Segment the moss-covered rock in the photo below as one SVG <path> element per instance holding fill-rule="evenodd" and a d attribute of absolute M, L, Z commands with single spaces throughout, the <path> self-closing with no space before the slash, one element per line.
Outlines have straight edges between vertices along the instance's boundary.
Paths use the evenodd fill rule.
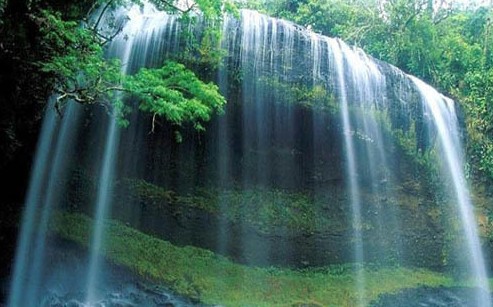
<path fill-rule="evenodd" d="M 105 225 L 106 235 L 104 248 L 101 252 L 111 261 L 129 268 L 141 276 L 168 285 L 179 293 L 196 299 L 207 304 L 220 304 L 226 306 L 303 306 L 316 304 L 324 306 L 354 306 L 358 298 L 355 277 L 358 270 L 365 276 L 366 288 L 363 299 L 368 302 L 375 299 L 382 293 L 390 293 L 406 288 L 413 288 L 419 285 L 436 286 L 448 286 L 453 284 L 453 280 L 442 274 L 423 270 L 379 267 L 362 269 L 350 266 L 335 266 L 315 269 L 293 270 L 273 267 L 265 268 L 252 267 L 236 264 L 225 258 L 203 249 L 192 247 L 179 247 L 127 227 L 117 221 L 107 221 Z M 50 226 L 52 231 L 63 238 L 77 242 L 84 246 L 88 246 L 90 240 L 92 220 L 83 215 L 76 214 L 58 213 Z"/>
<path fill-rule="evenodd" d="M 276 265 L 295 267 L 320 266 L 351 261 L 352 248 L 351 239 L 353 235 L 350 212 L 346 209 L 349 196 L 340 184 L 331 185 L 322 193 L 261 188 L 235 189 L 221 189 L 210 187 L 197 188 L 184 194 L 142 180 L 126 178 L 118 181 L 115 188 L 113 217 L 147 233 L 155 235 L 179 245 L 192 245 L 208 249 L 230 257 L 240 262 L 265 266 Z M 364 223 L 360 225 L 365 243 L 366 261 L 436 268 L 444 267 L 444 244 L 443 211 L 432 199 L 427 201 L 418 195 L 426 194 L 418 181 L 408 178 L 405 185 L 385 187 L 393 192 L 384 198 L 370 192 L 362 193 Z M 76 170 L 67 199 L 69 210 L 91 214 L 92 208 L 87 206 L 94 194 L 95 182 L 86 172 Z M 387 212 L 395 212 L 392 217 Z"/>

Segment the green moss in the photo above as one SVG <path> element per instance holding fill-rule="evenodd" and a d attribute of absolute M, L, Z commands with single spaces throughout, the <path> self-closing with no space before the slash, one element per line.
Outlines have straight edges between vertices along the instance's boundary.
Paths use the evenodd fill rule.
<path fill-rule="evenodd" d="M 257 268 L 236 264 L 207 250 L 191 247 L 178 247 L 125 226 L 119 222 L 106 221 L 106 243 L 103 252 L 109 261 L 128 267 L 139 275 L 168 285 L 180 294 L 197 299 L 206 304 L 220 304 L 227 306 L 298 306 L 307 304 L 329 306 L 354 306 L 357 298 L 355 292 L 354 268 L 350 266 L 337 266 L 326 268 L 299 270 L 291 270 L 279 268 Z M 365 301 L 373 300 L 383 293 L 395 292 L 401 289 L 423 285 L 431 286 L 452 285 L 452 279 L 444 275 L 424 270 L 414 270 L 403 268 L 373 268 L 362 271 L 366 278 L 367 287 Z M 92 220 L 86 216 L 78 214 L 58 213 L 51 225 L 52 230 L 61 237 L 77 242 L 86 247 L 90 239 Z"/>
<path fill-rule="evenodd" d="M 341 223 L 344 219 L 337 210 L 334 210 L 333 214 L 327 214 L 326 204 L 336 202 L 326 199 L 317 199 L 308 193 L 292 192 L 276 189 L 253 189 L 237 190 L 233 189 L 225 190 L 210 188 L 200 188 L 187 195 L 179 195 L 174 192 L 141 180 L 131 179 L 122 180 L 120 187 L 125 191 L 120 195 L 127 195 L 143 204 L 159 207 L 169 206 L 177 210 L 181 207 L 186 207 L 200 209 L 226 218 L 232 222 L 245 222 L 258 231 L 267 234 L 272 233 L 278 230 L 309 233 L 320 231 L 341 231 L 345 228 Z"/>
<path fill-rule="evenodd" d="M 321 205 L 316 203 L 309 195 L 301 193 L 291 193 L 284 191 L 273 189 L 251 189 L 238 191 L 236 190 L 231 190 L 209 193 L 199 192 L 199 198 L 202 197 L 202 200 L 197 201 L 197 197 L 191 199 L 190 206 L 213 202 L 214 209 L 218 208 L 217 213 L 221 212 L 227 216 L 232 221 L 246 221 L 261 232 L 268 233 L 279 227 L 287 227 L 288 229 L 305 232 L 311 232 L 329 227 L 332 223 L 327 216 L 323 216 L 317 213 L 317 209 Z"/>
<path fill-rule="evenodd" d="M 143 200 L 152 201 L 173 202 L 174 192 L 166 190 L 158 186 L 152 184 L 143 180 L 129 179 L 128 178 L 121 181 L 120 187 L 130 192 L 133 196 Z"/>
<path fill-rule="evenodd" d="M 276 97 L 282 97 L 281 102 L 291 104 L 296 104 L 314 109 L 318 112 L 326 112 L 330 114 L 336 113 L 339 109 L 339 104 L 337 101 L 333 91 L 321 83 L 314 85 L 306 84 L 306 81 L 289 81 L 281 79 L 279 76 L 271 76 L 267 77 L 263 77 L 259 79 L 259 83 L 269 88 Z"/>

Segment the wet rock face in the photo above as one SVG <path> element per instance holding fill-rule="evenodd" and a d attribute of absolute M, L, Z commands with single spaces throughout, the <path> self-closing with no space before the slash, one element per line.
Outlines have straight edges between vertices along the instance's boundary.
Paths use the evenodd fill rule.
<path fill-rule="evenodd" d="M 123 307 L 145 306 L 154 307 L 154 306 L 165 307 L 191 306 L 194 304 L 185 300 L 180 301 L 172 297 L 167 292 L 156 292 L 152 293 L 145 289 L 141 289 L 139 285 L 127 284 L 120 294 L 120 292 L 109 293 L 95 303 L 94 306 Z M 61 295 L 50 291 L 43 299 L 43 301 L 40 306 L 47 307 L 83 307 L 88 305 L 85 303 L 83 294 L 73 293 L 68 293 Z"/>
<path fill-rule="evenodd" d="M 171 192 L 160 189 L 154 186 L 140 193 L 130 186 L 138 183 L 129 181 L 126 187 L 121 187 L 120 194 L 116 197 L 120 210 L 114 212 L 114 218 L 127 222 L 131 226 L 182 246 L 188 245 L 199 246 L 222 254 L 242 263 L 263 266 L 273 265 L 295 267 L 320 266 L 350 262 L 352 250 L 349 213 L 343 211 L 347 197 L 338 195 L 326 200 L 331 205 L 320 208 L 314 213 L 324 215 L 322 222 L 328 224 L 306 229 L 307 224 L 318 219 L 312 219 L 294 226 L 278 224 L 282 217 L 274 217 L 255 224 L 262 218 L 258 212 L 248 208 L 249 203 L 245 201 L 242 216 L 236 217 L 227 213 L 232 203 L 226 203 L 222 212 L 215 210 L 217 204 L 204 204 L 205 199 L 176 195 L 170 196 Z M 364 214 L 364 237 L 365 255 L 369 262 L 427 267 L 437 269 L 441 268 L 443 259 L 436 256 L 441 253 L 443 246 L 443 232 L 438 223 L 431 222 L 425 204 L 413 208 L 413 202 L 419 202 L 418 198 L 412 199 L 399 210 L 398 221 L 390 221 L 379 204 L 369 196 L 366 200 L 369 208 Z M 384 206 L 395 206 L 396 199 L 388 199 Z M 292 219 L 285 219 L 286 224 L 294 223 Z M 258 219 L 252 221 L 249 216 Z M 297 212 L 301 215 L 308 212 Z M 210 190 L 212 194 L 217 192 Z M 307 205 L 317 206 L 311 203 Z"/>
<path fill-rule="evenodd" d="M 350 256 L 350 249 L 347 238 L 341 233 L 319 233 L 309 234 L 291 231 L 272 233 L 262 233 L 250 225 L 230 221 L 200 209 L 183 208 L 179 215 L 167 214 L 161 210 L 149 208 L 143 211 L 140 222 L 131 225 L 145 232 L 150 233 L 181 246 L 192 245 L 208 249 L 224 255 L 240 263 L 259 266 L 284 266 L 293 267 L 322 266 L 330 263 L 334 264 L 345 262 Z"/>
<path fill-rule="evenodd" d="M 85 289 L 85 280 L 88 266 L 88 258 L 87 251 L 72 243 L 58 239 L 53 239 L 55 241 L 48 253 L 49 260 L 45 269 L 43 280 L 43 286 L 41 290 L 41 300 L 38 306 L 45 307 L 82 307 L 88 304 L 85 299 L 86 294 L 80 289 Z M 187 298 L 180 297 L 164 287 L 153 283 L 135 275 L 126 269 L 106 262 L 103 268 L 103 273 L 99 282 L 97 298 L 94 302 L 88 302 L 93 306 L 126 307 L 136 306 L 163 307 L 200 306 Z"/>
<path fill-rule="evenodd" d="M 296 267 L 321 266 L 351 262 L 352 240 L 350 212 L 346 209 L 348 198 L 343 182 L 331 182 L 332 187 L 327 186 L 319 188 L 330 196 L 324 196 L 322 201 L 315 202 L 309 197 L 290 199 L 281 191 L 273 192 L 268 189 L 262 193 L 269 195 L 267 201 L 283 199 L 287 201 L 309 201 L 292 216 L 261 216 L 262 206 L 249 199 L 255 195 L 240 190 L 233 195 L 242 199 L 228 198 L 241 203 L 222 202 L 217 200 L 221 197 L 221 190 L 203 187 L 200 194 L 181 194 L 141 180 L 129 180 L 124 178 L 119 180 L 114 198 L 116 209 L 112 212 L 113 217 L 126 223 L 135 228 L 181 246 L 192 245 L 208 249 L 231 258 L 240 263 L 262 266 L 270 265 Z M 431 218 L 429 211 L 434 208 L 432 202 L 426 202 L 414 193 L 425 193 L 416 189 L 420 186 L 411 186 L 409 191 L 399 191 L 394 197 L 382 199 L 370 193 L 365 194 L 364 201 L 365 205 L 363 231 L 365 255 L 368 262 L 383 264 L 396 264 L 441 269 L 444 261 L 440 256 L 444 247 L 443 229 L 438 218 Z M 69 183 L 71 192 L 67 199 L 70 208 L 90 214 L 92 209 L 88 205 L 96 181 L 83 172 L 74 172 L 74 181 Z M 306 207 L 311 210 L 306 222 L 297 220 L 307 214 Z M 397 212 L 392 220 L 387 213 L 390 207 Z M 253 201 L 263 201 L 261 196 Z M 279 209 L 268 204 L 271 209 Z M 281 201 L 280 205 L 289 207 Z M 310 223 L 322 223 L 314 226 Z M 320 220 L 317 215 L 324 216 Z"/>
<path fill-rule="evenodd" d="M 243 20 L 226 19 L 223 47 L 228 51 L 223 64 L 213 77 L 228 100 L 224 115 L 213 117 L 201 135 L 186 125 L 181 130 L 184 142 L 180 144 L 175 143 L 175 127 L 159 123 L 155 133 L 150 134 L 152 117 L 136 112 L 132 115 L 130 127 L 122 132 L 113 202 L 113 216 L 139 229 L 180 245 L 195 245 L 229 256 L 242 263 L 301 267 L 325 265 L 352 261 L 354 229 L 361 229 L 366 261 L 437 268 L 443 264 L 444 227 L 433 211 L 438 205 L 425 187 L 429 183 L 408 153 L 425 151 L 430 134 L 418 92 L 406 75 L 386 63 L 378 62 L 339 41 L 319 36 L 286 22 L 243 11 Z M 217 202 L 212 208 L 198 203 L 194 197 L 197 189 L 214 190 L 280 190 L 289 193 L 303 193 L 323 201 L 304 225 L 316 224 L 314 216 L 326 216 L 325 220 L 313 227 L 297 227 L 299 219 L 305 219 L 306 210 L 290 211 L 295 226 L 277 223 L 279 212 L 273 211 L 260 228 L 254 217 L 249 220 L 243 217 L 261 215 L 262 206 L 253 206 L 247 201 L 233 215 L 224 213 L 231 204 Z M 92 158 L 102 156 L 99 120 L 107 115 L 94 112 L 86 115 L 84 130 L 80 132 L 76 151 L 82 156 L 67 185 L 69 192 L 64 195 L 69 208 L 92 214 L 99 166 Z M 177 49 L 163 55 L 156 46 L 174 46 L 175 36 L 162 35 L 137 43 L 134 50 L 146 50 L 146 54 L 134 54 L 135 62 L 132 66 L 156 66 Z M 352 225 L 351 209 L 345 140 L 348 135 L 354 146 L 356 159 L 355 180 L 360 186 L 362 221 L 359 225 Z M 121 184 L 127 179 L 141 180 L 157 187 L 140 194 Z M 350 107 L 350 129 L 345 129 L 340 115 L 343 98 Z M 337 72 L 334 55 L 337 51 L 342 56 L 342 71 Z M 419 187 L 411 191 L 403 191 L 407 180 Z M 400 131 L 401 143 L 393 137 L 393 131 Z M 178 31 L 174 23 L 169 30 L 161 29 L 165 33 Z M 405 142 L 407 152 L 398 149 Z"/>
<path fill-rule="evenodd" d="M 489 295 L 487 292 L 481 289 L 473 288 L 465 288 L 455 287 L 451 288 L 441 287 L 436 288 L 426 287 L 419 287 L 421 288 L 407 289 L 394 294 L 387 294 L 383 295 L 376 301 L 370 304 L 371 307 L 387 307 L 391 306 L 410 307 L 418 306 L 429 307 L 439 307 L 443 306 L 452 307 L 457 307 L 480 306 L 481 298 L 480 300 L 481 295 Z"/>

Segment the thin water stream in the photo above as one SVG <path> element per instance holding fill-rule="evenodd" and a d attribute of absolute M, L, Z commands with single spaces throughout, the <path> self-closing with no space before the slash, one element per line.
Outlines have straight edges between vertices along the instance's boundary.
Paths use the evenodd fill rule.
<path fill-rule="evenodd" d="M 114 118 L 102 112 L 97 117 L 70 104 L 63 119 L 56 118 L 54 110 L 47 111 L 41 133 L 25 207 L 10 293 L 9 306 L 37 306 L 41 299 L 40 289 L 44 276 L 45 250 L 49 244 L 48 223 L 55 209 L 72 205 L 85 212 L 92 212 L 94 219 L 85 287 L 81 290 L 88 305 L 101 300 L 103 263 L 100 254 L 106 244 L 103 221 L 114 216 L 147 230 L 149 222 L 172 221 L 175 226 L 157 225 L 172 234 L 169 239 L 185 244 L 199 244 L 249 265 L 268 265 L 277 262 L 280 253 L 300 267 L 332 261 L 356 263 L 360 269 L 370 262 L 381 261 L 381 265 L 421 265 L 422 254 L 412 254 L 418 227 L 431 221 L 410 225 L 408 202 L 418 196 L 403 191 L 409 179 L 405 166 L 412 164 L 403 157 L 390 130 L 397 129 L 396 118 L 410 126 L 419 124 L 435 131 L 444 160 L 442 176 L 445 190 L 453 191 L 447 206 L 456 206 L 464 239 L 463 249 L 469 251 L 456 257 L 466 259 L 466 270 L 482 289 L 489 291 L 485 264 L 474 216 L 474 210 L 464 174 L 458 119 L 453 103 L 422 82 L 372 58 L 339 40 L 321 36 L 289 22 L 268 17 L 253 11 L 243 10 L 238 20 L 230 17 L 224 18 L 222 44 L 226 54 L 219 68 L 212 74 L 229 102 L 224 115 L 214 117 L 203 136 L 184 129 L 190 140 L 178 145 L 173 140 L 173 128 L 161 123 L 162 134 L 149 134 L 149 118 L 135 110 L 129 128 L 121 130 Z M 204 25 L 200 22 L 182 25 L 177 18 L 158 11 L 147 4 L 118 12 L 129 16 L 122 33 L 109 47 L 108 56 L 120 57 L 125 73 L 133 73 L 141 67 L 155 67 L 182 50 L 188 37 L 181 31 L 192 27 L 198 34 Z M 235 200 L 242 204 L 233 221 L 220 217 L 216 228 L 201 228 L 199 235 L 180 223 L 183 212 L 168 217 L 154 216 L 157 208 L 148 208 L 142 193 L 125 202 L 117 197 L 129 179 L 163 188 L 169 200 L 192 198 L 198 189 L 217 201 L 218 214 L 226 214 Z M 66 205 L 64 195 L 77 192 L 69 189 L 70 175 L 78 168 L 87 170 L 90 183 L 76 182 L 75 186 L 95 192 L 93 198 L 77 194 L 84 202 Z M 307 218 L 309 231 L 298 234 L 307 242 L 306 249 L 300 248 L 296 231 L 285 225 L 276 224 L 278 216 L 283 214 L 297 221 Z M 367 304 L 367 271 L 357 269 L 353 272 L 359 307 Z M 266 194 L 278 205 L 271 212 L 261 205 Z M 490 298 L 480 291 L 481 299 L 477 306 L 491 306 Z M 423 243 L 422 249 L 440 248 L 432 241 Z M 273 229 L 275 240 L 284 243 L 269 245 Z M 314 210 L 301 209 L 307 199 Z M 447 225 L 433 225 L 445 233 Z M 294 198 L 296 207 L 292 210 L 289 197 Z M 296 240 L 284 240 L 287 232 Z M 80 120 L 81 115 L 85 120 L 82 130 Z M 78 150 L 84 157 L 73 154 Z"/>

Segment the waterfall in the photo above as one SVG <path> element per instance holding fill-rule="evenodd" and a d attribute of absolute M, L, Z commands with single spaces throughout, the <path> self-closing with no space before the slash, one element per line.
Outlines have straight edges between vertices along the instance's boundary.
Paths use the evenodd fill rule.
<path fill-rule="evenodd" d="M 454 103 L 451 99 L 444 97 L 431 87 L 418 79 L 411 77 L 419 90 L 426 108 L 431 114 L 439 136 L 442 154 L 445 158 L 444 164 L 447 174 L 451 177 L 453 185 L 453 195 L 457 202 L 459 209 L 462 229 L 466 239 L 467 250 L 469 251 L 468 264 L 473 277 L 478 285 L 489 292 L 490 291 L 485 262 L 481 248 L 476 222 L 474 216 L 473 209 L 467 184 L 464 173 L 464 163 L 462 155 L 462 148 L 459 135 L 459 127 L 456 113 Z M 479 295 L 478 306 L 492 306 L 491 297 L 481 292 L 477 294 Z"/>
<path fill-rule="evenodd" d="M 217 71 L 200 73 L 217 82 L 228 102 L 223 115 L 214 116 L 202 135 L 183 124 L 184 143 L 175 143 L 175 128 L 160 121 L 155 133 L 151 133 L 151 120 L 134 105 L 129 128 L 120 129 L 113 117 L 100 110 L 92 112 L 70 102 L 63 118 L 58 119 L 52 110 L 47 110 L 40 136 L 20 234 L 8 306 L 37 306 L 42 299 L 44 249 L 49 242 L 48 223 L 55 209 L 68 207 L 63 196 L 68 193 L 70 174 L 80 168 L 88 173 L 89 188 L 81 182 L 74 183 L 82 191 L 74 207 L 93 216 L 94 222 L 89 249 L 89 262 L 84 291 L 86 304 L 95 304 L 103 299 L 101 272 L 105 270 L 101 257 L 106 245 L 104 222 L 109 218 L 120 219 L 129 225 L 180 245 L 194 245 L 210 249 L 247 265 L 300 267 L 352 263 L 356 305 L 368 305 L 368 263 L 390 266 L 435 267 L 440 264 L 445 243 L 431 240 L 420 243 L 419 249 L 430 253 L 425 257 L 416 247 L 422 226 L 431 223 L 445 234 L 449 226 L 430 220 L 417 190 L 406 191 L 410 175 L 406 171 L 416 165 L 401 147 L 410 144 L 416 145 L 416 155 L 438 144 L 444 157 L 441 178 L 451 177 L 451 184 L 442 188 L 451 191 L 449 206 L 457 205 L 468 256 L 466 269 L 481 288 L 488 290 L 487 276 L 471 200 L 464 173 L 457 115 L 452 102 L 421 81 L 371 57 L 339 40 L 322 36 L 287 21 L 271 18 L 250 10 L 242 10 L 238 19 L 228 16 L 223 19 L 221 48 L 226 52 Z M 158 67 L 168 59 L 176 59 L 190 38 L 182 32 L 187 29 L 200 34 L 206 24 L 202 22 L 183 24 L 177 17 L 160 12 L 147 5 L 116 11 L 117 20 L 128 18 L 122 32 L 108 47 L 107 56 L 121 59 L 124 73 L 132 74 L 142 67 Z M 209 215 L 203 220 L 189 211 L 169 211 L 164 215 L 154 207 L 175 205 L 146 202 L 147 190 L 138 195 L 134 182 L 145 182 L 173 201 L 201 201 L 210 195 L 220 216 L 216 221 Z M 283 213 L 307 229 L 298 230 L 276 221 Z M 437 133 L 437 138 L 418 139 L 418 129 Z M 492 306 L 486 296 L 480 306 Z M 235 212 L 230 212 L 236 203 L 241 204 Z M 416 205 L 410 210 L 408 201 Z M 409 212 L 417 215 L 416 222 Z"/>
<path fill-rule="evenodd" d="M 27 282 L 26 277 L 30 272 L 30 266 L 29 257 L 31 257 L 30 250 L 33 243 L 34 233 L 36 221 L 37 204 L 37 200 L 41 195 L 43 179 L 47 170 L 48 161 L 51 160 L 49 154 L 56 124 L 55 112 L 49 109 L 44 118 L 37 149 L 29 187 L 27 193 L 25 209 L 23 216 L 23 223 L 21 229 L 14 265 L 15 265 L 11 284 L 9 301 L 8 306 L 20 306 L 23 299 L 23 290 Z M 54 104 L 49 104 L 50 108 Z"/>
<path fill-rule="evenodd" d="M 356 156 L 352 136 L 352 130 L 349 115 L 348 99 L 346 89 L 346 82 L 344 74 L 345 70 L 343 65 L 344 63 L 343 53 L 337 41 L 331 40 L 329 43 L 331 47 L 330 49 L 334 55 L 334 64 L 337 75 L 339 93 L 341 104 L 341 114 L 343 125 L 344 143 L 346 152 L 347 168 L 347 173 L 349 184 L 351 208 L 352 208 L 354 236 L 354 260 L 358 263 L 363 263 L 364 259 L 364 251 L 362 233 L 361 231 L 362 225 L 360 190 L 357 176 L 356 163 Z M 356 291 L 360 294 L 359 297 L 358 305 L 365 305 L 361 298 L 364 297 L 365 285 L 364 276 L 360 269 L 357 273 Z"/>
<path fill-rule="evenodd" d="M 48 225 L 53 209 L 60 205 L 62 195 L 64 190 L 63 181 L 67 176 L 67 166 L 73 155 L 74 141 L 80 118 L 80 108 L 74 104 L 68 106 L 64 117 L 60 120 L 55 113 L 54 103 L 50 103 L 46 113 L 39 142 L 30 185 L 27 195 L 25 208 L 15 262 L 15 266 L 10 289 L 9 306 L 39 306 L 38 296 L 44 270 L 45 253 L 47 242 Z"/>
<path fill-rule="evenodd" d="M 115 179 L 117 157 L 121 131 L 119 129 L 116 117 L 112 116 L 107 126 L 106 140 L 104 146 L 104 150 L 102 158 L 102 167 L 99 176 L 98 190 L 95 205 L 95 209 L 94 228 L 90 245 L 90 254 L 87 289 L 86 303 L 91 304 L 98 300 L 97 285 L 101 269 L 101 252 L 104 242 L 104 223 L 107 218 L 112 206 L 113 196 L 113 187 Z M 128 20 L 126 23 L 125 30 L 120 37 L 114 40 L 111 44 L 108 56 L 120 58 L 123 65 L 122 69 L 124 73 L 129 73 L 132 65 L 144 66 L 146 59 L 141 55 L 147 55 L 146 50 L 152 41 L 153 35 L 161 36 L 159 23 L 163 21 L 168 24 L 167 20 L 174 18 L 157 11 L 147 4 L 143 8 L 133 7 L 128 13 Z"/>

